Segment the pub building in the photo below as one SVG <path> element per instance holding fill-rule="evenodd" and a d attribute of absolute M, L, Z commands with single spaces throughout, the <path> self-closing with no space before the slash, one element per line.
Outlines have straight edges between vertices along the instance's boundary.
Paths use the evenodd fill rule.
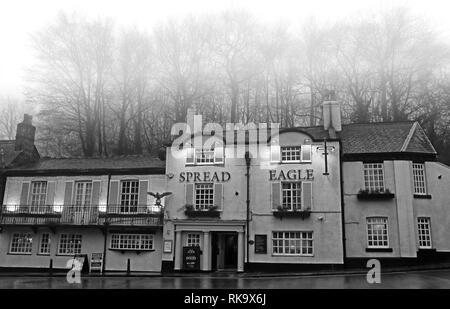
<path fill-rule="evenodd" d="M 332 98 L 323 103 L 323 118 L 321 126 L 272 129 L 212 130 L 208 125 L 193 132 L 181 132 L 159 158 L 149 156 L 55 159 L 34 157 L 29 163 L 9 167 L 3 171 L 6 182 L 0 217 L 0 268 L 66 269 L 69 258 L 82 257 L 91 270 L 110 271 L 237 271 L 335 268 L 355 265 L 364 266 L 369 258 L 379 258 L 383 263 L 422 263 L 430 259 L 446 259 L 450 250 L 449 223 L 450 169 L 437 161 L 437 154 L 420 125 L 415 122 L 341 124 L 339 103 Z M 189 109 L 187 124 L 196 128 L 194 112 Z M 34 130 L 30 128 L 30 138 L 34 141 Z M 243 133 L 245 139 L 236 138 Z"/>

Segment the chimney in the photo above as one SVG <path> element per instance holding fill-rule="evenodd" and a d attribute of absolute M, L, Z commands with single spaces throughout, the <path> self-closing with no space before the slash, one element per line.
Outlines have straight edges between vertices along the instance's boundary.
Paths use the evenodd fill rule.
<path fill-rule="evenodd" d="M 323 109 L 323 120 L 324 130 L 328 130 L 330 137 L 335 137 L 335 133 L 342 131 L 341 120 L 341 116 L 340 103 L 336 100 L 335 91 L 331 89 L 324 98 L 323 106 L 322 111 Z"/>
<path fill-rule="evenodd" d="M 24 120 L 17 125 L 15 145 L 15 151 L 25 151 L 31 153 L 34 151 L 34 147 L 35 135 L 36 128 L 32 124 L 32 116 L 28 114 L 24 114 Z"/>

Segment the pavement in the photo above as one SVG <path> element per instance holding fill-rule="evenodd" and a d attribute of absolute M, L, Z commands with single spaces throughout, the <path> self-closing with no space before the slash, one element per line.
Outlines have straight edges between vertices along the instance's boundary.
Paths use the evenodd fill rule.
<path fill-rule="evenodd" d="M 28 275 L 16 276 L 8 276 L 4 274 L 0 277 L 0 289 L 132 289 L 265 289 L 381 289 L 395 289 L 399 288 L 422 289 L 429 289 L 450 288 L 450 269 L 430 270 L 386 272 L 381 272 L 381 283 L 369 284 L 366 279 L 366 273 L 347 273 L 337 274 L 305 275 L 286 274 L 282 276 L 256 276 L 252 277 L 236 274 L 196 274 L 173 276 L 123 276 L 119 275 L 97 276 L 88 276 L 82 275 L 80 283 L 69 283 L 64 275 L 52 276 L 32 276 Z"/>

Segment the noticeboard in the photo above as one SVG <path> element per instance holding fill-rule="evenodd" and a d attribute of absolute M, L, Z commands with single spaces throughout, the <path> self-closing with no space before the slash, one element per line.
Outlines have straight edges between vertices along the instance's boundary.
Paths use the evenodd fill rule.
<path fill-rule="evenodd" d="M 255 235 L 255 254 L 266 254 L 267 252 L 267 235 Z"/>
<path fill-rule="evenodd" d="M 91 253 L 90 268 L 90 272 L 95 271 L 102 272 L 103 260 L 103 253 Z"/>
<path fill-rule="evenodd" d="M 188 247 L 183 247 L 183 269 L 186 270 L 195 271 L 200 270 L 200 247 L 196 246 L 186 246 Z"/>

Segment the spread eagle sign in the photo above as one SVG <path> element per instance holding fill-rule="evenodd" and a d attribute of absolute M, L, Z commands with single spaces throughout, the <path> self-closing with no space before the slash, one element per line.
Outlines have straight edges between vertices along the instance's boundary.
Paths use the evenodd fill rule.
<path fill-rule="evenodd" d="M 162 193 L 156 192 L 157 193 L 150 192 L 148 192 L 146 193 L 152 196 L 156 199 L 155 204 L 157 206 L 162 206 L 161 203 L 161 199 L 164 197 L 172 194 L 172 192 L 166 192 Z"/>

